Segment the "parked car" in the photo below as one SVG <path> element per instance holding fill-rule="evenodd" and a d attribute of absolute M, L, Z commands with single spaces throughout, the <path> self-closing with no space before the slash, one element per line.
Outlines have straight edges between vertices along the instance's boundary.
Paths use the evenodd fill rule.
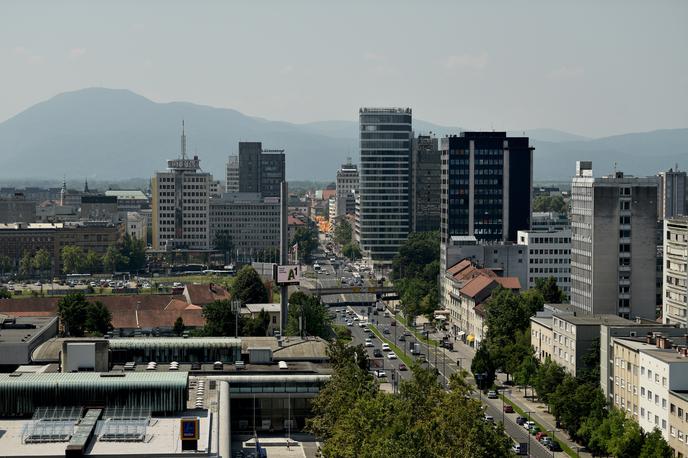
<path fill-rule="evenodd" d="M 547 448 L 551 451 L 555 452 L 562 451 L 562 449 L 558 442 L 552 440 L 547 444 Z"/>
<path fill-rule="evenodd" d="M 399 336 L 398 340 L 401 341 L 406 341 L 406 339 L 404 335 L 400 335 L 402 336 Z"/>
<path fill-rule="evenodd" d="M 374 373 L 377 378 L 382 378 L 386 377 L 386 374 L 384 370 L 380 369 L 379 370 L 375 370 L 375 372 Z"/>
<path fill-rule="evenodd" d="M 487 395 L 488 399 L 497 399 L 498 397 L 497 392 L 493 390 L 489 390 Z"/>
<path fill-rule="evenodd" d="M 403 363 L 400 363 L 399 366 L 399 371 L 405 371 L 407 370 L 407 366 Z"/>
<path fill-rule="evenodd" d="M 503 412 L 506 413 L 513 413 L 514 411 L 513 407 L 509 404 L 505 404 L 503 407 Z"/>
<path fill-rule="evenodd" d="M 379 358 L 383 357 L 383 353 L 382 352 L 379 348 L 375 348 L 373 351 L 373 356 L 377 358 Z"/>
<path fill-rule="evenodd" d="M 525 421 L 522 425 L 525 429 L 529 430 L 532 427 L 536 426 L 535 422 L 531 421 Z"/>
<path fill-rule="evenodd" d="M 516 420 L 515 420 L 518 425 L 524 425 L 525 422 L 526 424 L 527 418 L 519 415 L 519 416 L 516 417 Z"/>
<path fill-rule="evenodd" d="M 547 437 L 547 433 L 542 431 L 535 433 L 535 439 L 540 442 L 540 441 L 546 437 Z"/>
<path fill-rule="evenodd" d="M 390 333 L 390 332 L 389 328 L 384 328 L 383 330 L 383 334 L 389 335 Z"/>

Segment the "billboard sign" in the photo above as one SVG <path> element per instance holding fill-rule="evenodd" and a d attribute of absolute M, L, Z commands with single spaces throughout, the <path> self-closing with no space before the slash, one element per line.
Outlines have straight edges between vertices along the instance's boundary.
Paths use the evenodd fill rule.
<path fill-rule="evenodd" d="M 184 417 L 180 419 L 180 435 L 182 441 L 189 440 L 199 440 L 199 434 L 200 426 L 198 417 Z"/>
<path fill-rule="evenodd" d="M 298 265 L 286 265 L 282 266 L 276 266 L 276 280 L 277 284 L 284 285 L 296 285 L 300 283 L 301 277 L 301 267 Z"/>

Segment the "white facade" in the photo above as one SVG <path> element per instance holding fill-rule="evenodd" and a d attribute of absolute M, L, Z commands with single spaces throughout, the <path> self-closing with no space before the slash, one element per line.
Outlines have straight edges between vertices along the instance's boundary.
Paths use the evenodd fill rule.
<path fill-rule="evenodd" d="M 130 236 L 139 240 L 143 240 L 145 241 L 147 237 L 148 219 L 145 215 L 137 212 L 128 212 L 127 214 L 126 231 Z"/>
<path fill-rule="evenodd" d="M 546 279 L 550 277 L 554 277 L 560 289 L 568 296 L 570 295 L 570 272 L 571 250 L 571 233 L 570 229 L 554 231 L 518 231 L 517 240 L 519 245 L 527 246 L 528 259 L 527 270 L 527 289 L 534 288 L 538 279 Z"/>
<path fill-rule="evenodd" d="M 683 217 L 664 220 L 664 236 L 663 253 L 664 257 L 663 268 L 663 315 L 664 323 L 671 324 L 676 324 L 685 329 L 688 325 L 688 217 Z"/>
<path fill-rule="evenodd" d="M 357 166 L 351 163 L 350 158 L 347 164 L 343 164 L 337 172 L 336 181 L 336 199 L 334 215 L 335 217 L 344 215 L 348 213 L 354 213 L 354 194 L 359 190 L 359 175 Z"/>

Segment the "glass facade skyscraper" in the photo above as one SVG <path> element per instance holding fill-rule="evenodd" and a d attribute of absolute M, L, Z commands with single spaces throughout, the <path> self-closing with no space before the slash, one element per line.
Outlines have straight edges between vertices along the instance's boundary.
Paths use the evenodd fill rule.
<path fill-rule="evenodd" d="M 397 254 L 399 246 L 406 240 L 410 226 L 410 177 L 412 130 L 412 112 L 410 108 L 361 108 L 359 112 L 360 130 L 360 203 L 357 207 L 356 236 L 362 249 L 375 263 L 388 263 Z"/>

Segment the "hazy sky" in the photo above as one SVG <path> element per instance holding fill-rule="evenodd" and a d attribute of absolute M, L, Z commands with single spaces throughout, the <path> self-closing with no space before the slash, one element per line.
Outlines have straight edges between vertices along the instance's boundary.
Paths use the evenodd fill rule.
<path fill-rule="evenodd" d="M 0 122 L 57 93 L 93 86 L 130 89 L 156 101 L 186 101 L 237 109 L 248 115 L 295 122 L 356 118 L 359 106 L 412 106 L 415 117 L 441 124 L 480 129 L 520 129 L 547 127 L 593 136 L 665 128 L 688 127 L 688 0 L 602 1 L 361 1 L 172 1 L 1 1 L 0 5 Z"/>

